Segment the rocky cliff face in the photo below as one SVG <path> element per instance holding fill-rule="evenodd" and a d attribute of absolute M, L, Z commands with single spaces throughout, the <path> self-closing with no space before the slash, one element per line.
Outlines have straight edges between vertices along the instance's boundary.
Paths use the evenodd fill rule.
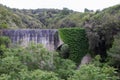
<path fill-rule="evenodd" d="M 7 30 L 0 30 L 2 31 L 2 35 L 4 36 L 8 36 L 11 40 L 12 43 L 15 44 L 20 44 L 20 45 L 25 47 L 26 46 L 31 42 L 35 43 L 36 44 L 43 44 L 43 46 L 49 50 L 53 50 L 56 49 L 60 42 L 59 40 L 59 36 L 57 30 L 55 29 L 23 29 L 13 30 L 9 30 L 5 29 Z"/>

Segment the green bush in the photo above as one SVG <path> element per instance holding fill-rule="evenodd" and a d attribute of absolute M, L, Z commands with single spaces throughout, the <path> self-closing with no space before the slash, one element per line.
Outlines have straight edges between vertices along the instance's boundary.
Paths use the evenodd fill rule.
<path fill-rule="evenodd" d="M 115 36 L 114 37 L 114 41 L 112 47 L 113 48 L 110 48 L 108 52 L 107 52 L 110 58 L 110 64 L 114 66 L 115 67 L 119 68 L 119 72 L 120 70 L 120 33 L 119 33 Z"/>
<path fill-rule="evenodd" d="M 0 80 L 10 80 L 9 77 L 10 79 L 10 75 L 5 74 L 1 74 L 3 75 L 0 75 Z"/>
<path fill-rule="evenodd" d="M 52 80 L 67 79 L 68 76 L 72 75 L 76 67 L 75 63 L 72 61 L 67 59 L 63 59 L 60 57 L 59 56 L 57 52 L 51 52 L 44 49 L 42 45 L 38 44 L 39 45 L 31 45 L 25 48 L 20 48 L 22 47 L 16 48 L 7 48 L 5 52 L 1 58 L 0 56 L 0 80 L 49 80 L 47 79 Z"/>
<path fill-rule="evenodd" d="M 75 63 L 72 61 L 68 59 L 63 59 L 59 57 L 56 57 L 54 60 L 54 65 L 55 67 L 54 72 L 58 74 L 61 79 L 65 79 L 66 80 L 68 77 L 69 76 L 73 75 L 74 71 L 76 67 Z"/>
<path fill-rule="evenodd" d="M 61 58 L 67 59 L 69 56 L 69 46 L 67 44 L 63 44 L 57 48 L 57 52 L 58 52 Z"/>
<path fill-rule="evenodd" d="M 29 70 L 41 69 L 42 70 L 52 70 L 54 68 L 53 65 L 53 57 L 54 57 L 58 54 L 56 52 L 52 52 L 48 51 L 44 48 L 43 47 L 41 44 L 35 45 L 32 44 L 27 47 L 25 48 L 19 48 L 21 47 L 17 48 L 10 49 L 8 53 L 5 53 L 5 56 L 14 56 L 19 57 L 19 60 L 28 67 Z"/>
<path fill-rule="evenodd" d="M 0 57 L 0 80 L 49 80 L 47 79 L 54 80 L 58 80 L 57 75 L 56 77 L 56 73 L 52 72 L 51 73 L 50 70 L 52 71 L 52 68 L 54 68 L 53 63 L 53 59 L 54 55 L 55 55 L 57 54 L 53 52 L 53 53 L 48 51 L 41 46 L 43 45 L 31 45 L 25 48 L 7 48 L 4 53 L 2 57 Z M 45 71 L 40 71 L 43 70 Z M 47 72 L 48 70 L 49 72 Z M 9 77 L 6 77 L 7 76 Z"/>
<path fill-rule="evenodd" d="M 8 56 L 6 57 L 5 57 L 1 59 L 0 60 L 0 74 L 7 74 L 16 72 L 16 73 L 20 71 L 22 71 L 20 70 L 25 68 L 24 64 L 23 66 L 18 57 L 12 56 Z"/>
<path fill-rule="evenodd" d="M 59 80 L 56 73 L 52 72 L 45 71 L 39 70 L 36 70 L 32 71 L 21 71 L 18 76 L 19 77 L 15 79 L 18 80 L 18 79 L 21 80 Z M 12 80 L 12 79 L 11 78 L 11 80 Z"/>
<path fill-rule="evenodd" d="M 111 49 L 110 47 L 110 51 L 109 49 L 108 54 L 116 59 L 120 60 L 120 33 L 119 33 L 113 38 L 115 38 L 113 44 Z"/>
<path fill-rule="evenodd" d="M 0 80 L 60 80 L 57 76 L 57 74 L 53 72 L 51 72 L 39 70 L 28 71 L 28 70 L 21 69 L 21 71 L 17 73 L 18 72 L 12 72 L 8 75 L 9 74 L 4 74 L 0 75 Z"/>
<path fill-rule="evenodd" d="M 88 53 L 88 38 L 87 40 L 85 29 L 75 28 L 73 28 L 69 29 L 65 28 L 63 29 L 59 29 L 59 33 L 61 38 L 64 43 L 69 45 L 70 50 L 70 54 L 69 59 L 70 59 L 76 62 L 77 63 L 79 63 L 80 62 L 82 57 L 86 54 Z"/>
<path fill-rule="evenodd" d="M 0 29 L 4 29 L 8 28 L 8 25 L 5 23 L 0 23 Z"/>
<path fill-rule="evenodd" d="M 68 80 L 118 80 L 118 77 L 114 74 L 116 73 L 114 68 L 113 68 L 109 66 L 105 67 L 107 66 L 99 67 L 97 65 L 97 67 L 93 64 L 89 64 L 87 65 L 82 65 L 80 69 L 81 70 L 77 70 L 74 75 L 69 78 Z"/>
<path fill-rule="evenodd" d="M 10 43 L 10 39 L 9 38 L 4 36 L 0 36 L 0 55 L 3 55 L 4 53 L 4 52 L 9 45 Z"/>
<path fill-rule="evenodd" d="M 92 63 L 81 65 L 79 70 L 76 70 L 74 74 L 72 75 L 74 76 L 71 76 L 67 79 L 70 80 L 119 80 L 119 78 L 117 74 L 118 74 L 115 68 L 112 67 L 107 64 L 109 63 L 100 63 L 99 59 L 100 61 L 100 56 L 99 55 L 95 57 L 96 58 L 92 60 L 94 61 L 90 62 Z"/>
<path fill-rule="evenodd" d="M 4 36 L 0 36 L 0 45 L 5 45 L 7 48 L 9 43 L 10 43 L 10 39 L 9 38 Z"/>

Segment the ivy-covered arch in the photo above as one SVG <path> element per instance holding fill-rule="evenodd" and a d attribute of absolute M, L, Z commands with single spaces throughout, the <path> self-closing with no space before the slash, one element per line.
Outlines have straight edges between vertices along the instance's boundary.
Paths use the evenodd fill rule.
<path fill-rule="evenodd" d="M 70 50 L 70 54 L 69 59 L 70 59 L 76 62 L 77 63 L 79 63 L 81 60 L 83 56 L 86 56 L 84 55 L 88 53 L 88 49 L 89 45 L 88 44 L 88 40 L 86 36 L 86 32 L 85 29 L 81 28 L 83 29 L 79 28 L 61 28 L 63 29 L 59 29 L 59 34 L 61 38 L 64 43 L 69 45 Z"/>

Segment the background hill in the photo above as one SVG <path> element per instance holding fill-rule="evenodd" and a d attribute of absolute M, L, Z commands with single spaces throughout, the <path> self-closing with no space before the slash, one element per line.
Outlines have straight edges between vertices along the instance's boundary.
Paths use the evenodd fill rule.
<path fill-rule="evenodd" d="M 99 10 L 95 11 L 86 9 L 85 10 L 84 12 L 76 12 L 72 10 L 66 9 L 68 8 L 63 8 L 63 10 L 53 9 L 28 9 L 30 10 L 24 9 L 20 9 L 22 10 L 16 9 L 12 9 L 2 5 L 1 3 L 0 5 L 0 28 L 8 28 L 10 29 L 15 28 L 13 29 L 21 28 L 25 28 L 36 29 L 40 28 L 40 29 L 44 28 L 48 28 L 52 29 L 55 28 L 72 27 L 79 27 L 83 26 L 88 27 L 100 27 L 107 26 L 109 27 L 114 25 L 115 26 L 119 26 L 120 24 L 119 19 L 120 21 L 120 5 L 116 5 L 112 7 L 107 8 L 101 11 Z"/>
<path fill-rule="evenodd" d="M 82 25 L 84 20 L 83 21 L 84 16 L 88 16 L 89 13 L 85 13 L 77 12 L 70 10 L 66 8 L 63 8 L 63 10 L 53 9 L 33 9 L 35 10 L 30 9 L 28 10 L 24 9 L 18 10 L 20 9 L 12 9 L 2 5 L 1 3 L 0 8 L 0 28 L 56 28 L 71 27 L 76 27 L 76 26 L 78 27 Z"/>

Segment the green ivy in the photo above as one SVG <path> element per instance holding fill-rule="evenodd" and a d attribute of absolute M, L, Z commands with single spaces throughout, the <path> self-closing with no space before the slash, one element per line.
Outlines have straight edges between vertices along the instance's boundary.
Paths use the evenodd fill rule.
<path fill-rule="evenodd" d="M 62 28 L 64 29 L 59 29 L 59 33 L 61 38 L 64 43 L 69 45 L 70 50 L 70 54 L 69 58 L 77 63 L 79 63 L 80 62 L 82 57 L 86 54 L 88 53 L 88 38 L 87 40 L 85 29 L 77 28 L 72 28 L 66 29 L 68 28 Z"/>

